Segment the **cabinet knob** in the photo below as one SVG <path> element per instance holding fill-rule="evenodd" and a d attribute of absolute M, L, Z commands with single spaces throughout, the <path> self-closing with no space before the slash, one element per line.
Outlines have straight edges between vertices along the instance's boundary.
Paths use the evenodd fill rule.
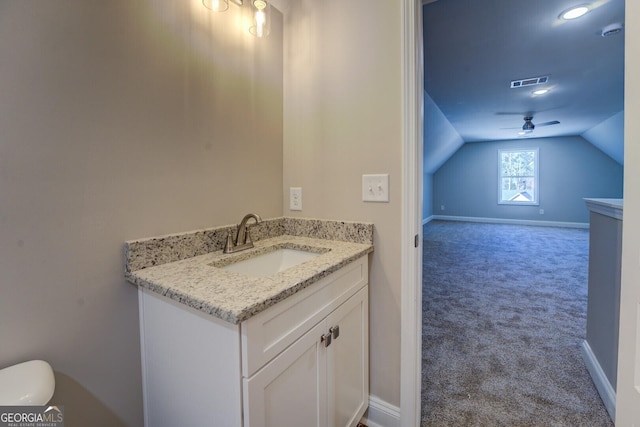
<path fill-rule="evenodd" d="M 338 338 L 340 333 L 338 324 L 337 325 L 330 328 L 329 331 L 332 335 L 334 340 Z"/>
<path fill-rule="evenodd" d="M 324 344 L 325 348 L 331 345 L 332 340 L 332 336 L 331 333 L 327 333 L 329 334 L 323 334 L 321 337 L 321 342 Z"/>

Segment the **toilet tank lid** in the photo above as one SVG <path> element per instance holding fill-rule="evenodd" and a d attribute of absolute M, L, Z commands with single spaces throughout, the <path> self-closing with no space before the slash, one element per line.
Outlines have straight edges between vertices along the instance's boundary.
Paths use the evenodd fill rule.
<path fill-rule="evenodd" d="M 33 360 L 0 369 L 0 405 L 26 406 L 33 405 L 45 405 L 52 398 L 55 388 L 55 379 L 53 371 L 49 363 L 41 360 Z"/>

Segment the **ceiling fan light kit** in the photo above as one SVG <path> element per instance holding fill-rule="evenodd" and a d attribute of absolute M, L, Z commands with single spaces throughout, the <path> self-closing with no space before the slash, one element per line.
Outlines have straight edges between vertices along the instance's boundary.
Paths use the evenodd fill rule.
<path fill-rule="evenodd" d="M 549 126 L 553 125 L 560 124 L 560 122 L 556 120 L 540 123 L 536 125 L 532 122 L 533 116 L 524 116 L 524 123 L 522 127 L 522 130 L 517 133 L 521 136 L 531 134 L 537 126 Z"/>
<path fill-rule="evenodd" d="M 525 117 L 524 118 L 525 122 L 522 127 L 522 129 L 525 133 L 529 133 L 531 132 L 535 129 L 535 125 L 532 122 L 533 117 L 529 116 Z"/>

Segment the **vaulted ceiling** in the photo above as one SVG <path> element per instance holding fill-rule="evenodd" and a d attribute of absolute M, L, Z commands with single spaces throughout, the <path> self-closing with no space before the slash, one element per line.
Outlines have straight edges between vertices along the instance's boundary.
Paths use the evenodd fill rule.
<path fill-rule="evenodd" d="M 602 37 L 602 29 L 617 23 L 624 24 L 624 0 L 595 0 L 589 3 L 591 10 L 583 17 L 573 20 L 563 20 L 558 16 L 566 9 L 584 2 L 580 0 L 427 0 L 423 7 L 425 78 L 425 172 L 434 172 L 462 143 L 529 138 L 581 135 L 617 161 L 622 164 L 623 136 L 624 67 L 624 30 L 608 37 Z M 549 78 L 544 84 L 511 88 L 511 81 L 544 76 Z M 534 131 L 519 136 L 525 116 L 533 117 Z M 543 88 L 549 89 L 548 94 L 536 96 L 531 92 Z M 556 121 L 560 123 L 544 126 L 540 124 Z"/>

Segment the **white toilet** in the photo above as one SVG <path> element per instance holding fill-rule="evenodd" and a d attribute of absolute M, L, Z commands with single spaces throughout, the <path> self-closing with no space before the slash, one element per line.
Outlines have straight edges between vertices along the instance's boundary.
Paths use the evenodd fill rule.
<path fill-rule="evenodd" d="M 55 379 L 53 371 L 51 367 L 47 362 L 40 360 L 32 360 L 1 369 L 0 370 L 0 406 L 23 406 L 46 405 L 53 395 L 55 387 Z"/>

